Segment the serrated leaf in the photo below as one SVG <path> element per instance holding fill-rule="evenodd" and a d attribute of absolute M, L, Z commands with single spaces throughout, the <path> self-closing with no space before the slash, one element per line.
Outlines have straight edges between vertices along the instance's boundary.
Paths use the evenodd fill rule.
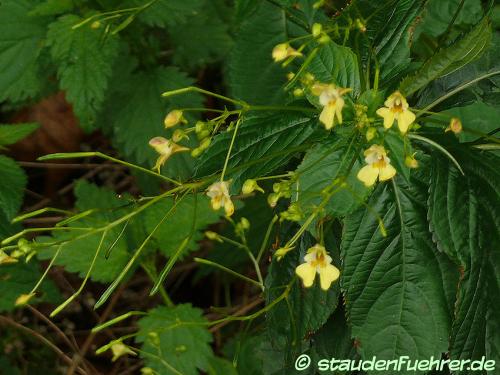
<path fill-rule="evenodd" d="M 23 294 L 29 294 L 38 281 L 42 274 L 36 261 L 32 260 L 28 263 L 24 263 L 21 259 L 20 262 L 13 264 L 5 264 L 0 266 L 0 312 L 10 311 L 15 308 L 15 302 L 18 297 Z M 55 302 L 59 299 L 59 294 L 54 284 L 50 281 L 46 280 L 42 284 L 37 293 L 37 297 L 30 301 L 37 303 L 42 301 Z"/>
<path fill-rule="evenodd" d="M 197 16 L 202 9 L 204 2 L 203 0 L 158 0 L 139 14 L 139 18 L 148 25 L 162 27 L 171 26 L 175 26 Z M 146 5 L 149 2 L 142 0 L 129 0 L 125 2 L 125 8 L 130 7 L 138 7 Z"/>
<path fill-rule="evenodd" d="M 15 102 L 35 96 L 39 90 L 38 70 L 37 61 L 43 46 L 42 42 L 46 32 L 47 19 L 43 18 L 29 17 L 28 12 L 33 8 L 33 2 L 26 0 L 5 0 L 0 7 L 0 72 L 0 101 L 10 100 Z"/>
<path fill-rule="evenodd" d="M 489 45 L 491 38 L 491 29 L 489 21 L 486 18 L 476 26 L 468 33 L 460 39 L 451 45 L 439 51 L 424 63 L 422 67 L 412 75 L 404 79 L 399 88 L 401 92 L 408 96 L 421 89 L 434 80 L 452 73 L 478 58 Z"/>
<path fill-rule="evenodd" d="M 10 220 L 14 218 L 21 206 L 23 199 L 25 185 L 26 187 L 27 179 L 25 173 L 21 167 L 12 159 L 2 155 L 0 155 L 0 210 L 4 213 L 8 220 Z"/>
<path fill-rule="evenodd" d="M 299 203 L 301 208 L 307 215 L 311 213 L 313 209 L 319 205 L 323 197 L 321 192 L 336 179 L 345 177 L 346 186 L 339 189 L 325 207 L 325 214 L 334 217 L 342 217 L 352 212 L 360 206 L 370 191 L 362 182 L 357 179 L 356 175 L 359 170 L 364 165 L 364 161 L 360 157 L 356 157 L 355 150 L 349 148 L 346 142 L 338 141 L 340 142 L 322 143 L 317 145 L 306 153 L 304 159 L 296 171 L 299 173 Z M 352 166 L 350 173 L 346 176 L 347 168 L 351 165 L 352 159 L 357 158 Z"/>
<path fill-rule="evenodd" d="M 199 194 L 196 198 L 190 195 L 186 197 L 180 202 L 166 221 L 155 232 L 154 237 L 161 251 L 167 256 L 172 256 L 176 251 L 180 243 L 191 234 L 191 231 L 194 227 L 194 233 L 184 251 L 184 254 L 197 249 L 197 242 L 203 238 L 201 231 L 209 225 L 219 221 L 219 214 L 211 208 L 209 200 L 204 194 Z M 144 214 L 144 221 L 147 232 L 151 232 L 172 207 L 174 203 L 174 199 L 166 198 L 146 210 Z"/>
<path fill-rule="evenodd" d="M 4 146 L 13 144 L 26 137 L 34 131 L 40 126 L 35 123 L 23 123 L 25 124 L 0 125 L 0 146 Z"/>
<path fill-rule="evenodd" d="M 342 243 L 342 253 L 344 268 L 341 278 L 342 288 L 345 294 L 348 318 L 351 324 L 353 337 L 359 344 L 358 351 L 363 359 L 370 359 L 374 354 L 380 359 L 391 359 L 406 355 L 413 359 L 440 358 L 442 353 L 447 351 L 451 319 L 447 290 L 454 288 L 458 274 L 446 257 L 435 249 L 428 227 L 424 205 L 426 185 L 413 180 L 411 189 L 399 179 L 397 184 L 379 184 L 369 202 L 371 210 L 362 209 L 346 218 Z M 388 236 L 382 237 L 374 211 L 382 217 Z"/>
<path fill-rule="evenodd" d="M 51 16 L 58 15 L 63 13 L 67 13 L 73 10 L 75 6 L 75 2 L 72 0 L 45 0 L 34 7 L 29 13 L 30 16 Z"/>
<path fill-rule="evenodd" d="M 431 0 L 427 3 L 425 12 L 423 16 L 423 20 L 422 24 L 418 26 L 418 29 L 427 34 L 436 37 L 440 35 L 446 31 L 456 12 L 460 5 L 461 0 Z M 480 0 L 465 0 L 461 10 L 454 21 L 454 26 L 462 27 L 475 24 L 480 21 L 483 14 L 483 9 Z"/>
<path fill-rule="evenodd" d="M 224 8 L 218 10 L 218 5 L 211 1 L 205 1 L 204 10 L 181 25 L 169 28 L 169 34 L 175 49 L 173 60 L 176 65 L 181 66 L 186 66 L 191 69 L 214 62 L 226 56 L 232 44 L 232 39 L 229 34 L 229 25 L 225 23 L 220 14 L 222 12 L 231 10 Z"/>
<path fill-rule="evenodd" d="M 80 125 L 84 130 L 89 131 L 95 127 L 96 116 L 102 105 L 108 85 L 108 81 L 111 75 L 114 62 L 118 54 L 118 42 L 115 36 L 104 36 L 102 28 L 95 28 L 89 22 L 77 28 L 73 27 L 83 21 L 79 16 L 69 14 L 61 17 L 55 22 L 50 24 L 47 36 L 47 43 L 50 48 L 52 57 L 58 66 L 58 75 L 60 88 L 66 91 L 66 97 L 73 106 L 74 111 L 80 121 Z"/>
<path fill-rule="evenodd" d="M 353 43 L 361 43 L 361 61 L 365 67 L 374 53 L 380 68 L 381 86 L 385 85 L 409 65 L 410 61 L 410 42 L 412 34 L 412 27 L 416 18 L 420 13 L 425 3 L 425 0 L 374 1 L 370 0 L 359 0 L 346 9 L 345 16 L 355 19 L 361 16 L 361 20 L 366 20 L 366 32 L 362 36 L 360 31 L 353 31 Z"/>
<path fill-rule="evenodd" d="M 496 309 L 500 301 L 500 270 L 498 266 L 500 262 L 500 231 L 500 211 L 494 202 L 498 202 L 500 195 L 500 176 L 497 167 L 499 160 L 492 156 L 461 149 L 462 162 L 467 176 L 462 176 L 454 166 L 440 156 L 433 157 L 429 203 L 430 226 L 439 247 L 463 268 L 455 310 L 455 318 L 452 328 L 450 351 L 452 359 L 480 359 L 484 355 L 489 360 L 500 360 L 499 343 L 497 332 L 500 322 Z"/>
<path fill-rule="evenodd" d="M 80 181 L 75 188 L 75 194 L 77 198 L 76 207 L 82 212 L 91 209 L 99 209 L 96 213 L 71 223 L 69 227 L 82 227 L 99 228 L 126 213 L 126 208 L 118 211 L 118 208 L 128 205 L 128 201 L 119 199 L 115 193 L 110 190 L 98 187 L 85 181 Z M 66 241 L 55 261 L 56 265 L 64 266 L 68 272 L 78 273 L 82 277 L 86 275 L 96 252 L 103 232 L 101 232 L 77 239 L 74 238 L 85 233 L 80 231 L 65 232 L 54 231 L 51 237 L 42 237 L 38 239 L 41 243 Z M 129 259 L 128 246 L 135 246 L 131 232 L 136 222 L 132 221 L 128 226 L 128 231 L 121 237 L 113 248 L 107 260 L 105 256 L 107 251 L 117 238 L 123 226 L 119 226 L 109 231 L 104 240 L 102 248 L 90 276 L 92 280 L 100 282 L 110 282 L 119 274 Z M 37 254 L 40 259 L 51 259 L 55 254 L 59 246 L 53 245 L 39 250 Z"/>
<path fill-rule="evenodd" d="M 200 309 L 194 308 L 189 304 L 181 304 L 172 308 L 160 307 L 149 311 L 147 316 L 138 321 L 139 329 L 136 341 L 142 344 L 141 356 L 147 365 L 153 369 L 160 375 L 169 375 L 177 372 L 186 375 L 197 375 L 201 371 L 209 370 L 210 362 L 214 357 L 210 345 L 212 337 L 205 325 L 206 321 Z"/>
<path fill-rule="evenodd" d="M 239 190 L 245 179 L 266 175 L 283 166 L 289 161 L 293 154 L 293 148 L 301 146 L 312 138 L 314 134 L 320 127 L 316 119 L 312 119 L 300 113 L 287 113 L 279 112 L 260 116 L 248 117 L 241 123 L 234 144 L 228 166 L 228 176 L 233 179 L 232 188 L 235 192 Z M 202 176 L 217 172 L 222 169 L 233 133 L 225 132 L 215 137 L 211 146 L 202 156 L 197 166 L 196 175 Z M 231 168 L 236 168 L 232 172 Z"/>
<path fill-rule="evenodd" d="M 308 70 L 313 74 L 316 80 L 327 83 L 334 83 L 340 87 L 351 88 L 356 96 L 359 94 L 361 82 L 360 81 L 359 69 L 357 57 L 354 52 L 350 48 L 338 45 L 333 42 L 329 42 L 321 47 L 318 53 L 308 66 Z"/>
<path fill-rule="evenodd" d="M 158 156 L 148 144 L 149 140 L 156 136 L 163 136 L 171 134 L 164 129 L 163 120 L 169 111 L 175 108 L 197 108 L 202 107 L 202 97 L 198 94 L 192 94 L 177 96 L 166 99 L 162 98 L 161 94 L 166 91 L 187 87 L 193 84 L 193 80 L 174 67 L 160 67 L 155 70 L 146 72 L 140 72 L 127 78 L 127 82 L 121 84 L 116 91 L 112 91 L 112 96 L 107 100 L 103 117 L 99 121 L 100 126 L 113 133 L 113 140 L 118 149 L 132 161 L 150 168 L 153 167 Z M 179 177 L 186 178 L 191 175 L 193 167 L 193 159 L 187 154 L 175 154 L 168 161 L 163 169 L 165 173 L 174 178 Z M 186 114 L 191 121 L 196 118 Z M 116 77 L 117 80 L 123 80 L 123 77 Z"/>
<path fill-rule="evenodd" d="M 272 60 L 272 50 L 276 44 L 286 42 L 289 38 L 284 11 L 276 6 L 264 1 L 254 13 L 244 22 L 235 38 L 234 47 L 230 55 L 228 73 L 231 95 L 252 104 L 270 104 L 283 103 L 285 96 L 284 87 L 286 71 Z"/>

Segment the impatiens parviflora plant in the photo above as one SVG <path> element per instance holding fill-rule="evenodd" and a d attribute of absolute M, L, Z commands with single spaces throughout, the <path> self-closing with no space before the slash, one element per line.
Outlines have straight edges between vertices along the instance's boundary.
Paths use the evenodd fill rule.
<path fill-rule="evenodd" d="M 143 242 L 138 243 L 129 260 L 95 304 L 102 306 L 135 265 L 147 266 L 141 255 L 176 210 L 193 197 L 192 224 L 187 234 L 168 255 L 163 270 L 152 273 L 152 294 L 161 291 L 165 304 L 176 320 L 175 326 L 214 327 L 234 320 L 251 321 L 270 315 L 268 321 L 262 321 L 273 334 L 272 315 L 278 310 L 289 331 L 282 341 L 293 343 L 276 351 L 288 351 L 284 358 L 293 358 L 295 354 L 314 348 L 321 328 L 334 313 L 341 299 L 345 306 L 338 310 L 347 337 L 339 338 L 348 348 L 354 348 L 351 338 L 356 339 L 359 356 L 370 359 L 370 354 L 386 353 L 386 347 L 395 348 L 391 355 L 404 355 L 407 352 L 420 358 L 438 357 L 449 348 L 447 337 L 453 337 L 451 348 L 463 335 L 464 301 L 475 295 L 470 273 L 458 282 L 460 268 L 464 272 L 477 272 L 476 256 L 484 268 L 494 260 L 488 251 L 467 252 L 487 247 L 484 235 L 475 225 L 467 228 L 474 236 L 464 235 L 470 246 L 457 246 L 457 238 L 450 238 L 449 227 L 463 229 L 463 223 L 479 222 L 476 216 L 497 218 L 495 210 L 483 196 L 497 197 L 496 193 L 482 178 L 489 173 L 495 184 L 499 173 L 491 165 L 499 159 L 488 151 L 500 142 L 486 132 L 469 144 L 460 143 L 458 136 L 467 131 L 468 124 L 449 112 L 448 99 L 478 82 L 473 79 L 435 98 L 426 98 L 446 86 L 440 82 L 426 93 L 425 88 L 475 60 L 463 60 L 464 56 L 480 56 L 478 43 L 469 43 L 466 35 L 449 48 L 430 57 L 419 69 L 397 59 L 410 54 L 407 38 L 418 14 L 418 6 L 390 13 L 411 18 L 397 22 L 400 28 L 390 36 L 386 47 L 375 33 L 386 20 L 370 21 L 370 17 L 358 18 L 359 9 L 335 20 L 319 16 L 314 22 L 306 22 L 305 30 L 266 49 L 266 60 L 274 63 L 281 77 L 262 76 L 262 80 L 271 80 L 269 87 L 284 87 L 280 92 L 257 92 L 263 99 L 276 94 L 277 99 L 267 104 L 254 104 L 244 97 L 250 89 L 238 91 L 238 85 L 232 81 L 231 91 L 240 93 L 233 98 L 196 87 L 171 90 L 162 95 L 167 100 L 181 95 L 196 93 L 212 97 L 222 108 L 175 108 L 165 114 L 165 134 L 159 134 L 149 142 L 160 156 L 154 166 L 143 167 L 118 159 L 111 160 L 157 178 L 168 188 L 160 196 L 131 199 L 135 205 L 98 229 L 80 220 L 93 216 L 93 212 L 70 213 L 60 227 L 40 231 L 66 231 L 74 236 L 56 241 L 55 245 L 70 244 L 73 239 L 102 234 L 103 239 L 143 213 L 168 200 L 171 204 L 159 222 L 151 227 Z M 248 284 L 259 295 L 266 297 L 265 306 L 246 316 L 231 316 L 209 321 L 178 317 L 163 284 L 170 271 L 183 256 L 189 255 L 192 240 L 201 230 L 214 247 L 228 246 L 236 251 L 230 257 L 243 256 L 250 262 L 248 276 L 230 264 L 195 257 L 195 261 Z M 175 163 L 180 152 L 190 149 L 197 169 L 186 182 L 161 173 L 163 164 Z M 443 200 L 447 192 L 462 188 L 460 181 L 467 179 L 467 189 L 453 197 L 467 199 L 469 210 L 461 213 L 472 217 L 471 221 L 456 222 Z M 251 244 L 250 231 L 263 222 L 260 216 L 249 216 L 242 205 L 265 199 L 271 218 L 257 232 L 260 244 Z M 225 225 L 225 233 L 197 226 L 197 217 L 208 211 L 222 214 L 220 220 Z M 416 348 L 401 348 L 406 338 L 401 333 L 420 338 L 432 323 L 439 334 L 423 340 L 414 340 Z M 3 260 L 13 256 L 16 245 L 9 245 L 26 234 L 24 231 L 2 241 Z M 161 329 L 148 335 L 141 331 L 143 341 L 161 352 Z M 144 311 L 118 317 L 107 324 L 115 324 L 136 314 L 146 321 L 154 315 Z M 95 156 L 109 158 L 101 154 L 52 155 L 45 159 Z M 483 295 L 480 306 L 494 316 L 493 303 Z M 189 113 L 208 112 L 207 120 L 190 120 Z M 34 251 L 48 245 L 34 240 L 29 244 Z M 314 9 L 326 16 L 321 8 L 328 2 L 317 2 Z M 452 358 L 462 356 L 457 347 L 451 353 Z M 234 72 L 231 80 L 246 82 Z M 289 16 L 296 27 L 302 20 Z M 288 329 L 297 322 L 303 325 L 295 330 Z M 422 293 L 417 302 L 408 296 Z M 370 7 L 377 7 L 378 1 L 364 4 Z M 442 180 L 454 187 L 443 189 Z M 461 49 L 460 55 L 451 55 L 453 51 Z M 385 14 L 382 7 L 375 14 Z M 95 254 L 100 253 L 102 240 Z M 383 317 L 383 327 L 377 323 Z"/>

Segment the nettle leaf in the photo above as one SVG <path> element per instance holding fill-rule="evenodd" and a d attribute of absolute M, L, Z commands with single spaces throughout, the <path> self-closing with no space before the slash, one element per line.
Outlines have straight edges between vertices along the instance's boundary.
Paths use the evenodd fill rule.
<path fill-rule="evenodd" d="M 376 53 L 376 58 L 380 67 L 380 75 L 382 83 L 395 76 L 409 65 L 410 61 L 410 41 L 412 33 L 412 28 L 416 18 L 420 13 L 425 3 L 424 0 L 373 1 L 370 0 L 361 0 L 353 3 L 347 10 L 346 15 L 355 18 L 361 17 L 366 20 L 366 34 L 361 36 L 354 34 L 362 43 L 362 58 L 363 65 L 366 65 L 372 53 Z"/>
<path fill-rule="evenodd" d="M 142 350 L 140 354 L 147 366 L 152 368 L 160 375 L 169 375 L 173 373 L 180 373 L 186 375 L 197 375 L 201 371 L 206 371 L 210 368 L 210 364 L 214 357 L 210 345 L 212 337 L 206 326 L 207 321 L 202 315 L 202 310 L 193 307 L 189 304 L 182 304 L 171 308 L 159 307 L 149 311 L 147 316 L 138 321 L 139 329 L 136 341 L 142 344 Z"/>
<path fill-rule="evenodd" d="M 344 216 L 352 212 L 360 206 L 371 190 L 365 187 L 364 184 L 357 179 L 356 174 L 364 164 L 363 160 L 360 156 L 356 157 L 357 150 L 353 149 L 347 142 L 343 141 L 328 143 L 322 143 L 317 145 L 306 153 L 304 159 L 298 168 L 299 178 L 298 184 L 299 188 L 299 204 L 307 216 L 323 199 L 321 192 L 337 178 L 345 178 L 346 185 L 337 187 L 339 190 L 335 193 L 325 208 L 325 214 L 329 216 L 338 217 Z M 355 158 L 356 159 L 348 175 L 347 173 L 352 161 Z"/>
<path fill-rule="evenodd" d="M 139 14 L 139 19 L 151 26 L 165 27 L 168 26 L 175 26 L 187 21 L 191 18 L 197 16 L 202 9 L 204 4 L 204 0 L 158 0 Z M 144 6 L 147 2 L 143 0 L 127 0 L 123 8 Z"/>
<path fill-rule="evenodd" d="M 203 194 L 198 194 L 197 198 L 191 195 L 184 198 L 176 207 L 169 218 L 164 221 L 156 231 L 153 238 L 156 240 L 160 249 L 165 255 L 170 256 L 174 255 L 181 242 L 191 234 L 192 229 L 194 228 L 194 232 L 183 253 L 183 255 L 198 248 L 197 242 L 203 238 L 201 231 L 209 225 L 219 221 L 219 214 L 211 208 L 209 199 Z M 174 200 L 170 198 L 166 198 L 146 210 L 144 214 L 144 221 L 147 232 L 153 232 L 152 231 L 174 204 Z"/>
<path fill-rule="evenodd" d="M 427 186 L 413 179 L 411 189 L 399 179 L 396 184 L 379 184 L 368 203 L 372 210 L 362 209 L 346 218 L 342 243 L 343 271 L 341 275 L 342 287 L 345 294 L 347 314 L 352 328 L 352 334 L 359 344 L 358 351 L 363 359 L 369 359 L 375 356 L 380 359 L 393 359 L 403 355 L 416 359 L 440 358 L 442 353 L 447 351 L 452 312 L 448 292 L 456 287 L 458 272 L 444 255 L 438 252 L 433 243 L 426 219 L 425 198 Z M 388 235 L 382 236 L 375 212 L 382 218 Z"/>
<path fill-rule="evenodd" d="M 469 142 L 474 141 L 486 135 L 500 127 L 498 120 L 500 117 L 500 107 L 496 108 L 481 102 L 476 102 L 476 103 L 463 107 L 457 107 L 440 113 L 450 116 L 456 117 L 460 119 L 465 130 L 459 134 L 458 137 L 461 142 Z"/>
<path fill-rule="evenodd" d="M 205 1 L 203 12 L 201 12 L 194 17 L 190 17 L 186 22 L 179 26 L 169 28 L 169 35 L 175 49 L 173 60 L 176 65 L 191 68 L 195 68 L 218 60 L 227 55 L 232 44 L 232 39 L 229 33 L 229 25 L 225 23 L 220 13 L 224 11 L 229 12 L 229 9 L 217 9 L 222 4 L 217 4 L 212 1 Z"/>
<path fill-rule="evenodd" d="M 72 0 L 46 0 L 36 5 L 29 13 L 32 16 L 52 16 L 61 14 L 69 12 L 73 10 L 75 6 L 75 2 Z"/>
<path fill-rule="evenodd" d="M 77 209 L 82 212 L 91 209 L 97 209 L 96 213 L 79 220 L 73 222 L 68 226 L 99 228 L 120 217 L 127 212 L 128 201 L 117 197 L 116 193 L 110 190 L 98 187 L 85 181 L 79 181 L 75 187 L 76 205 Z M 100 243 L 102 232 L 77 238 L 86 232 L 78 231 L 65 232 L 59 231 L 54 231 L 51 237 L 38 237 L 40 243 L 65 241 L 55 262 L 56 265 L 64 266 L 68 272 L 78 273 L 82 277 L 86 275 Z M 92 280 L 105 283 L 113 281 L 124 267 L 129 258 L 128 248 L 135 246 L 131 232 L 135 226 L 140 225 L 140 220 L 129 222 L 127 229 L 112 249 L 108 259 L 106 259 L 106 252 L 116 240 L 123 228 L 123 224 L 108 231 L 90 276 Z M 40 249 L 37 254 L 40 259 L 52 259 L 59 246 L 59 244 Z"/>
<path fill-rule="evenodd" d="M 303 288 L 299 279 L 295 282 L 286 300 L 281 301 L 268 312 L 267 319 L 267 325 L 270 339 L 275 349 L 285 351 L 284 366 L 291 368 L 296 355 L 308 346 L 309 336 L 322 327 L 337 307 L 339 296 L 339 283 L 335 282 L 328 291 L 323 291 L 319 285 L 319 281 L 317 277 L 314 284 L 311 288 Z M 265 281 L 266 291 L 266 304 L 271 303 L 283 293 L 287 285 L 295 276 L 295 269 L 303 260 L 308 248 L 316 244 L 315 240 L 311 235 L 307 234 L 300 239 L 296 249 L 288 253 L 280 262 L 274 256 Z M 333 264 L 338 264 L 338 249 L 327 245 L 327 249 L 334 260 Z"/>
<path fill-rule="evenodd" d="M 351 48 L 338 45 L 332 41 L 321 47 L 318 53 L 307 68 L 319 82 L 334 83 L 341 87 L 352 88 L 356 97 L 360 91 L 360 75 L 357 57 Z"/>
<path fill-rule="evenodd" d="M 0 155 L 0 178 L 1 182 L 0 187 L 0 210 L 4 213 L 8 220 L 12 220 L 19 210 L 23 201 L 24 191 L 27 181 L 26 175 L 23 169 L 12 159 L 6 156 Z"/>
<path fill-rule="evenodd" d="M 488 48 L 491 38 L 491 28 L 490 23 L 486 17 L 476 26 L 471 31 L 448 47 L 442 49 L 424 63 L 422 67 L 413 74 L 402 81 L 399 89 L 406 95 L 411 95 L 413 94 L 434 80 L 452 73 L 478 58 Z"/>
<path fill-rule="evenodd" d="M 140 72 L 128 77 L 126 82 L 117 82 L 117 88 L 112 93 L 105 106 L 105 112 L 99 122 L 100 126 L 113 133 L 113 140 L 117 147 L 122 153 L 133 161 L 146 167 L 153 167 L 158 156 L 148 144 L 150 139 L 157 136 L 164 136 L 170 134 L 164 129 L 163 120 L 169 111 L 175 108 L 198 108 L 203 106 L 200 94 L 191 94 L 176 96 L 167 99 L 160 97 L 163 92 L 186 87 L 193 84 L 193 80 L 176 68 L 172 67 L 160 67 L 155 70 L 146 72 Z M 163 170 L 170 176 L 186 178 L 191 175 L 193 167 L 193 160 L 188 153 L 173 155 L 166 164 Z M 191 121 L 197 118 L 187 115 Z M 117 80 L 123 80 L 123 77 L 116 77 Z"/>
<path fill-rule="evenodd" d="M 108 85 L 108 81 L 111 76 L 113 64 L 118 54 L 118 41 L 116 37 L 108 35 L 104 37 L 103 29 L 94 27 L 89 23 L 73 28 L 83 20 L 79 17 L 71 14 L 62 16 L 55 22 L 50 24 L 47 36 L 47 43 L 50 47 L 52 57 L 58 66 L 58 75 L 60 88 L 66 91 L 66 97 L 73 106 L 74 111 L 80 121 L 80 125 L 84 130 L 89 131 L 95 127 L 95 120 L 104 100 Z"/>
<path fill-rule="evenodd" d="M 29 263 L 20 262 L 12 264 L 3 264 L 0 268 L 0 312 L 11 311 L 15 308 L 15 302 L 18 297 L 23 294 L 28 294 L 38 282 L 42 275 L 38 263 L 32 259 Z M 54 284 L 49 280 L 45 280 L 41 285 L 40 289 L 38 289 L 36 297 L 32 300 L 34 303 L 43 302 L 57 302 L 60 298 L 59 292 Z"/>
<path fill-rule="evenodd" d="M 43 40 L 45 36 L 48 19 L 31 17 L 27 14 L 33 8 L 33 1 L 25 0 L 4 0 L 0 7 L 0 72 L 0 101 L 10 100 L 16 102 L 36 95 L 40 89 L 37 61 L 43 46 Z"/>
<path fill-rule="evenodd" d="M 418 27 L 419 30 L 429 35 L 436 37 L 444 33 L 447 29 L 461 3 L 461 0 L 429 0 L 427 4 L 422 23 Z M 461 10 L 454 21 L 454 25 L 459 27 L 462 26 L 473 25 L 480 21 L 483 15 L 483 9 L 480 0 L 465 0 Z"/>
<path fill-rule="evenodd" d="M 265 0 L 254 13 L 244 22 L 235 38 L 234 47 L 230 55 L 228 72 L 229 86 L 232 96 L 252 104 L 270 104 L 283 103 L 285 98 L 283 87 L 286 80 L 286 71 L 272 60 L 272 50 L 277 44 L 285 42 L 289 39 L 285 14 L 283 10 Z"/>
<path fill-rule="evenodd" d="M 478 60 L 468 64 L 455 72 L 439 79 L 433 81 L 422 91 L 417 104 L 420 107 L 424 107 L 433 102 L 438 102 L 433 110 L 442 110 L 459 106 L 465 106 L 475 103 L 478 99 L 488 104 L 499 107 L 500 99 L 500 33 L 496 32 L 493 36 L 490 46 Z"/>
<path fill-rule="evenodd" d="M 21 124 L 4 125 L 0 124 L 0 147 L 2 146 L 11 145 L 21 140 L 29 135 L 37 129 L 38 129 L 39 125 L 35 123 L 25 123 Z"/>
<path fill-rule="evenodd" d="M 319 126 L 316 119 L 312 119 L 301 113 L 280 112 L 245 118 L 240 126 L 234 144 L 228 166 L 228 176 L 233 179 L 232 190 L 238 192 L 245 179 L 266 175 L 287 163 L 293 155 L 293 149 L 304 145 L 304 143 L 312 139 Z M 196 175 L 202 176 L 214 173 L 222 169 L 229 147 L 233 132 L 225 132 L 215 137 L 211 146 L 201 158 L 197 166 Z"/>
<path fill-rule="evenodd" d="M 498 266 L 500 262 L 500 209 L 493 202 L 498 202 L 500 195 L 500 175 L 497 167 L 500 159 L 491 155 L 462 149 L 460 162 L 466 173 L 465 177 L 448 161 L 437 155 L 433 158 L 431 187 L 429 199 L 429 210 L 430 226 L 439 249 L 445 252 L 463 268 L 455 310 L 455 318 L 452 328 L 450 351 L 451 359 L 479 359 L 484 355 L 490 360 L 500 360 L 498 329 L 500 325 L 500 317 L 497 311 L 500 300 L 500 270 Z"/>

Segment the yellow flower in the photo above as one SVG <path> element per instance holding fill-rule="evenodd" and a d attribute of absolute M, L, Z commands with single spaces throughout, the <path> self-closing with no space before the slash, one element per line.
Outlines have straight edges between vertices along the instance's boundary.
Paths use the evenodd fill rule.
<path fill-rule="evenodd" d="M 319 274 L 321 288 L 324 290 L 328 290 L 333 282 L 339 278 L 340 272 L 335 266 L 331 264 L 332 260 L 323 245 L 316 244 L 316 245 L 308 249 L 304 259 L 305 263 L 299 265 L 296 269 L 296 274 L 302 279 L 304 287 L 311 287 L 317 274 Z"/>
<path fill-rule="evenodd" d="M 451 131 L 456 134 L 459 134 L 462 130 L 462 124 L 459 118 L 457 118 L 453 117 L 450 121 L 450 122 L 449 126 L 445 129 L 445 132 Z"/>
<path fill-rule="evenodd" d="M 327 130 L 329 130 L 337 123 L 342 125 L 342 112 L 345 102 L 342 96 L 346 93 L 351 91 L 351 89 L 337 87 L 333 84 L 325 84 L 317 83 L 312 86 L 311 90 L 314 95 L 319 96 L 319 101 L 323 108 L 319 118 L 320 122 L 322 122 Z"/>
<path fill-rule="evenodd" d="M 293 56 L 302 56 L 302 53 L 296 50 L 287 43 L 282 43 L 275 46 L 272 51 L 272 58 L 273 58 L 275 62 L 279 62 Z"/>
<path fill-rule="evenodd" d="M 371 186 L 376 182 L 377 178 L 381 181 L 384 181 L 392 178 L 396 174 L 396 170 L 390 163 L 390 159 L 387 157 L 387 153 L 383 146 L 377 145 L 373 145 L 364 152 L 365 157 L 365 161 L 368 165 L 364 166 L 357 174 L 357 178 L 363 182 L 367 187 Z"/>
<path fill-rule="evenodd" d="M 170 128 L 176 126 L 178 123 L 186 121 L 183 118 L 183 112 L 180 110 L 171 110 L 167 115 L 164 120 L 164 121 L 165 128 Z"/>
<path fill-rule="evenodd" d="M 419 163 L 418 162 L 415 158 L 414 156 L 415 154 L 411 155 L 407 155 L 405 158 L 405 165 L 410 168 L 418 168 Z"/>
<path fill-rule="evenodd" d="M 155 151 L 160 155 L 157 160 L 153 169 L 157 170 L 160 174 L 160 168 L 170 157 L 172 155 L 179 152 L 187 151 L 190 149 L 177 144 L 169 140 L 162 137 L 154 137 L 149 141 L 149 145 L 154 148 Z"/>
<path fill-rule="evenodd" d="M 3 264 L 15 263 L 19 261 L 13 257 L 10 256 L 5 253 L 6 252 L 0 251 L 0 265 Z"/>
<path fill-rule="evenodd" d="M 112 354 L 113 352 L 112 362 L 114 362 L 119 358 L 125 355 L 131 354 L 132 355 L 136 355 L 136 353 L 127 346 L 120 341 L 118 341 L 111 346 Z"/>
<path fill-rule="evenodd" d="M 229 181 L 219 181 L 209 186 L 207 192 L 207 196 L 211 198 L 211 205 L 214 210 L 218 210 L 222 207 L 224 207 L 227 216 L 231 216 L 234 212 L 234 205 L 229 194 Z"/>
<path fill-rule="evenodd" d="M 400 92 L 396 91 L 388 97 L 388 99 L 384 102 L 385 107 L 379 108 L 376 113 L 384 119 L 384 126 L 386 129 L 391 128 L 395 120 L 398 122 L 398 126 L 401 133 L 405 134 L 411 124 L 415 121 L 416 117 L 414 113 L 409 110 L 409 106 L 406 100 Z"/>

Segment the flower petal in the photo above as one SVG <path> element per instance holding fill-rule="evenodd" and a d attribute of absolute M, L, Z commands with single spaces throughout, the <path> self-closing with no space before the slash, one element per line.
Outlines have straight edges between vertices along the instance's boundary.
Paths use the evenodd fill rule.
<path fill-rule="evenodd" d="M 336 110 L 336 108 L 335 104 L 327 104 L 323 109 L 321 113 L 319 118 L 320 122 L 322 122 L 327 130 L 329 130 L 333 127 L 334 123 L 334 118 Z"/>
<path fill-rule="evenodd" d="M 321 267 L 319 271 L 320 277 L 320 284 L 322 289 L 324 290 L 328 290 L 333 282 L 337 280 L 340 275 L 340 271 L 333 265 L 329 264 L 324 267 Z"/>
<path fill-rule="evenodd" d="M 226 198 L 224 204 L 224 206 L 225 212 L 227 216 L 231 216 L 234 212 L 234 205 L 230 198 Z"/>
<path fill-rule="evenodd" d="M 381 107 L 383 108 L 379 108 L 376 112 L 378 115 L 384 119 L 384 127 L 387 129 L 391 127 L 392 127 L 393 123 L 394 123 L 395 117 L 394 113 L 388 108 Z"/>
<path fill-rule="evenodd" d="M 296 267 L 296 274 L 302 279 L 304 287 L 308 288 L 312 286 L 316 273 L 316 268 L 308 263 L 304 263 Z"/>
<path fill-rule="evenodd" d="M 382 181 L 388 180 L 392 178 L 396 173 L 396 169 L 390 164 L 386 164 L 386 166 L 381 168 L 379 168 L 379 180 Z"/>
<path fill-rule="evenodd" d="M 365 184 L 365 186 L 369 187 L 373 185 L 376 181 L 379 174 L 379 169 L 371 166 L 372 165 L 367 165 L 360 170 L 357 175 L 357 178 Z"/>
<path fill-rule="evenodd" d="M 404 134 L 406 133 L 410 125 L 415 121 L 416 117 L 414 113 L 409 110 L 408 110 L 401 112 L 398 118 L 398 126 L 401 133 Z"/>

